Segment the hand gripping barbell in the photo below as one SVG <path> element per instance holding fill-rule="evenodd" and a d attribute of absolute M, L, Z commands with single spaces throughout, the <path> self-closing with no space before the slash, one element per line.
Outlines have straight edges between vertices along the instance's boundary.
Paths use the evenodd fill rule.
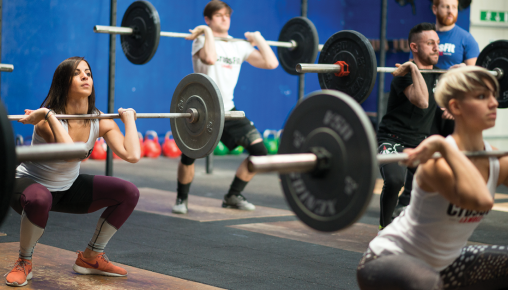
<path fill-rule="evenodd" d="M 94 26 L 94 32 L 98 33 L 115 34 L 121 34 L 121 43 L 124 53 L 129 61 L 135 64 L 145 64 L 151 59 L 157 50 L 160 36 L 167 37 L 185 38 L 191 34 L 186 33 L 168 32 L 160 32 L 160 20 L 158 12 L 150 2 L 144 1 L 134 1 L 127 9 L 124 15 L 121 23 L 121 27 L 98 25 Z M 309 19 L 302 17 L 296 17 L 289 20 L 283 27 L 279 35 L 278 41 L 267 41 L 270 46 L 275 46 L 279 47 L 278 51 L 279 61 L 284 70 L 289 73 L 295 75 L 299 74 L 294 70 L 297 63 L 310 63 L 314 62 L 320 49 L 318 34 L 314 25 Z M 248 41 L 244 39 L 215 37 L 216 40 L 229 41 Z"/>
<path fill-rule="evenodd" d="M 281 139 L 278 155 L 249 157 L 248 168 L 250 172 L 279 172 L 283 192 L 290 207 L 303 222 L 314 229 L 327 232 L 341 230 L 351 225 L 361 217 L 370 203 L 378 171 L 378 165 L 406 160 L 407 154 L 390 154 L 378 155 L 376 137 L 369 119 L 359 104 L 346 94 L 332 90 L 324 90 L 312 93 L 296 106 L 286 122 Z M 508 155 L 508 152 L 500 151 L 482 152 L 465 152 L 466 156 L 482 157 L 501 156 Z M 435 154 L 433 158 L 438 158 L 440 154 Z"/>

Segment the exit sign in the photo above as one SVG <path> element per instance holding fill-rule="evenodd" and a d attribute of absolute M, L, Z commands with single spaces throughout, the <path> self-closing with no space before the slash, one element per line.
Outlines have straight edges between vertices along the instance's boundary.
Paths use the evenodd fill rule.
<path fill-rule="evenodd" d="M 486 22 L 490 22 L 507 23 L 508 21 L 508 12 L 502 11 L 480 11 L 480 20 Z"/>

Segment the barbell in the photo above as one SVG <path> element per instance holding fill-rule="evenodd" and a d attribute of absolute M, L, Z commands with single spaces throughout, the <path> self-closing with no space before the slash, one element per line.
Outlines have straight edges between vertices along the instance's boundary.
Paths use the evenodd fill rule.
<path fill-rule="evenodd" d="M 190 35 L 189 33 L 167 32 L 160 31 L 160 18 L 158 13 L 154 6 L 149 2 L 145 1 L 134 1 L 127 9 L 122 19 L 121 26 L 108 26 L 98 25 L 94 26 L 94 32 L 98 33 L 115 34 L 121 35 L 121 41 L 122 49 L 128 60 L 135 64 L 145 64 L 151 59 L 157 50 L 160 36 L 169 37 L 184 38 Z M 279 61 L 284 70 L 289 73 L 295 75 L 299 74 L 295 71 L 296 64 L 304 62 L 314 62 L 320 49 L 318 34 L 314 25 L 309 19 L 302 17 L 296 17 L 289 20 L 283 27 L 279 35 L 278 41 L 267 41 L 268 45 L 279 47 L 278 51 Z M 244 39 L 215 37 L 216 40 L 227 41 L 248 41 Z"/>
<path fill-rule="evenodd" d="M 392 67 L 377 67 L 377 62 L 374 50 L 367 38 L 357 31 L 344 30 L 336 33 L 329 38 L 325 43 L 323 47 L 317 64 L 311 63 L 301 63 L 297 65 L 295 70 L 299 73 L 318 73 L 318 77 L 321 89 L 331 89 L 340 91 L 349 95 L 360 103 L 364 102 L 370 94 L 375 84 L 377 73 L 391 73 L 397 69 Z M 499 100 L 499 108 L 508 108 L 508 78 L 505 74 L 508 70 L 508 41 L 504 40 L 499 40 L 491 43 L 483 49 L 477 59 L 476 65 L 481 66 L 489 70 L 490 73 L 498 79 L 500 85 Z M 444 73 L 448 70 L 437 69 L 435 70 L 419 70 L 423 73 Z"/>
<path fill-rule="evenodd" d="M 290 207 L 303 222 L 316 230 L 329 232 L 343 229 L 353 224 L 363 215 L 371 200 L 378 170 L 378 165 L 407 160 L 407 154 L 377 154 L 377 143 L 374 130 L 369 119 L 359 104 L 345 93 L 333 90 L 323 90 L 312 93 L 296 106 L 288 118 L 281 137 L 278 155 L 264 156 L 249 156 L 248 161 L 249 172 L 278 172 L 285 197 Z M 468 157 L 488 157 L 508 155 L 505 151 L 475 152 L 464 152 Z M 435 154 L 433 158 L 439 158 L 440 154 Z"/>
<path fill-rule="evenodd" d="M 241 119 L 246 117 L 244 111 L 233 111 L 225 112 L 221 95 L 217 86 L 213 80 L 205 74 L 197 73 L 193 73 L 184 77 L 177 86 L 173 94 L 170 109 L 170 113 L 136 113 L 137 118 L 169 118 L 171 123 L 172 133 L 175 141 L 182 153 L 194 159 L 205 157 L 213 152 L 219 141 L 222 135 L 225 120 Z M 99 114 L 67 115 L 59 114 L 54 116 L 58 119 L 78 120 L 87 119 L 116 119 L 120 118 L 119 114 Z M 7 118 L 12 121 L 19 120 L 27 116 L 24 115 L 9 115 Z"/>

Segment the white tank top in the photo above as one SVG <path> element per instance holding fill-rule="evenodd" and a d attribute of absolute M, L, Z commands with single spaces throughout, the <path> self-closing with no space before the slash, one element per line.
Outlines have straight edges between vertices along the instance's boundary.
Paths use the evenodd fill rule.
<path fill-rule="evenodd" d="M 73 161 L 69 162 L 61 160 L 59 161 L 32 162 L 23 162 L 17 167 L 16 178 L 28 177 L 47 188 L 50 192 L 63 191 L 69 189 L 78 176 L 81 161 Z M 99 120 L 91 120 L 91 123 L 89 137 L 86 144 L 88 151 L 87 157 L 91 154 L 96 140 L 99 136 Z M 34 127 L 32 142 L 32 145 L 43 144 L 47 143 L 42 137 L 37 134 Z M 67 123 L 60 120 L 61 123 L 68 133 L 68 127 Z"/>
<path fill-rule="evenodd" d="M 452 263 L 458 256 L 472 234 L 483 218 L 489 211 L 481 212 L 466 210 L 452 204 L 437 192 L 426 192 L 419 187 L 416 179 L 414 179 L 410 205 L 388 226 L 380 232 L 376 238 L 370 242 L 369 246 L 376 255 L 387 254 L 408 254 L 425 262 L 438 271 L 442 270 Z M 492 196 L 494 197 L 498 179 L 500 166 L 498 158 L 493 157 L 489 159 L 489 175 L 487 186 Z M 456 146 L 455 140 L 449 135 L 446 140 Z M 492 151 L 491 145 L 484 141 L 486 151 Z"/>

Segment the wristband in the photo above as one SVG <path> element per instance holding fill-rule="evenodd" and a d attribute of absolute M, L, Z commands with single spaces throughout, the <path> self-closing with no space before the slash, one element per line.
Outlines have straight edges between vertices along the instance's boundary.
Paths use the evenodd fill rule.
<path fill-rule="evenodd" d="M 49 121 L 48 120 L 48 119 L 50 112 L 54 112 L 53 113 L 55 112 L 51 109 L 49 109 L 45 117 L 45 122 Z"/>

